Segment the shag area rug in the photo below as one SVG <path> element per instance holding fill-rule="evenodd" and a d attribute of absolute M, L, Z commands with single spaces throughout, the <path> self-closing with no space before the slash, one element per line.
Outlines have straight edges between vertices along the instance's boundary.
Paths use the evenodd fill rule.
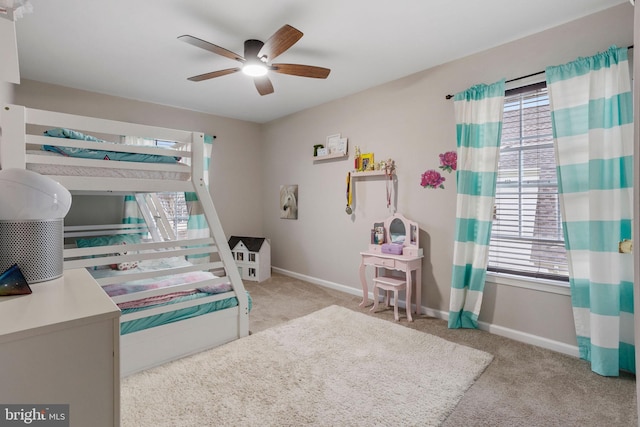
<path fill-rule="evenodd" d="M 396 324 L 337 306 L 331 306 L 308 315 L 221 346 L 123 379 L 121 390 L 122 426 L 331 426 L 412 425 L 429 426 L 440 425 L 453 410 L 466 391 L 492 360 L 492 355 Z"/>

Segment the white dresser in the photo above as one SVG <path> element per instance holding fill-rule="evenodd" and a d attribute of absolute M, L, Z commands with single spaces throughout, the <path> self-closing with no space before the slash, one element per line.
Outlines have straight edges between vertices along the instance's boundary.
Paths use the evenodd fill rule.
<path fill-rule="evenodd" d="M 69 420 L 71 426 L 119 426 L 120 385 L 119 374 L 119 324 L 120 310 L 84 269 L 66 271 L 61 279 L 30 285 L 33 293 L 29 295 L 0 297 L 0 403 L 5 404 L 69 404 Z"/>

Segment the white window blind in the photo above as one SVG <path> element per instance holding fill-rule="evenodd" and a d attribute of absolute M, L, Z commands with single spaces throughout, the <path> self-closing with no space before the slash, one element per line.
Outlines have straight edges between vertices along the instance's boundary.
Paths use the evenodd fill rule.
<path fill-rule="evenodd" d="M 179 239 L 183 239 L 187 238 L 187 227 L 189 216 L 187 205 L 185 200 L 184 193 L 180 192 L 165 192 L 159 193 L 157 195 L 166 214 L 175 235 Z M 172 148 L 175 143 L 172 141 L 158 140 L 154 140 L 155 145 L 162 147 Z"/>
<path fill-rule="evenodd" d="M 183 239 L 187 238 L 187 227 L 189 215 L 184 195 L 182 192 L 165 192 L 156 194 L 162 206 L 175 235 L 179 239 Z"/>
<path fill-rule="evenodd" d="M 542 83 L 506 92 L 495 203 L 489 255 L 488 270 L 530 277 L 568 281 L 568 273 L 558 193 L 550 109 L 546 85 Z"/>

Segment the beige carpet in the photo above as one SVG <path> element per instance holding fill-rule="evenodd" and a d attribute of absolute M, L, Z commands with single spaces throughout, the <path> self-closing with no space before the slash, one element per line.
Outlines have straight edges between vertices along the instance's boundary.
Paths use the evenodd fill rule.
<path fill-rule="evenodd" d="M 466 391 L 493 359 L 490 354 L 341 307 L 331 306 L 279 326 L 265 330 L 223 346 L 134 375 L 122 381 L 122 426 L 297 426 L 302 425 L 349 426 L 372 425 L 439 425 L 455 407 Z"/>

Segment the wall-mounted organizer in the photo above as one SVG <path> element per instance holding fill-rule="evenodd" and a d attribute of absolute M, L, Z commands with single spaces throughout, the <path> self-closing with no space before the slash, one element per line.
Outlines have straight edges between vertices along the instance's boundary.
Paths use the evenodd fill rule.
<path fill-rule="evenodd" d="M 386 181 L 386 203 L 388 208 L 395 212 L 395 207 L 392 207 L 392 193 L 396 193 L 397 185 L 395 161 L 391 159 L 375 163 L 373 153 L 361 154 L 358 146 L 355 147 L 354 170 L 347 173 L 347 206 L 345 210 L 349 215 L 353 214 L 353 206 L 355 202 L 354 180 L 363 179 L 382 179 Z M 368 162 L 363 162 L 364 158 Z M 367 170 L 362 170 L 365 166 Z"/>

